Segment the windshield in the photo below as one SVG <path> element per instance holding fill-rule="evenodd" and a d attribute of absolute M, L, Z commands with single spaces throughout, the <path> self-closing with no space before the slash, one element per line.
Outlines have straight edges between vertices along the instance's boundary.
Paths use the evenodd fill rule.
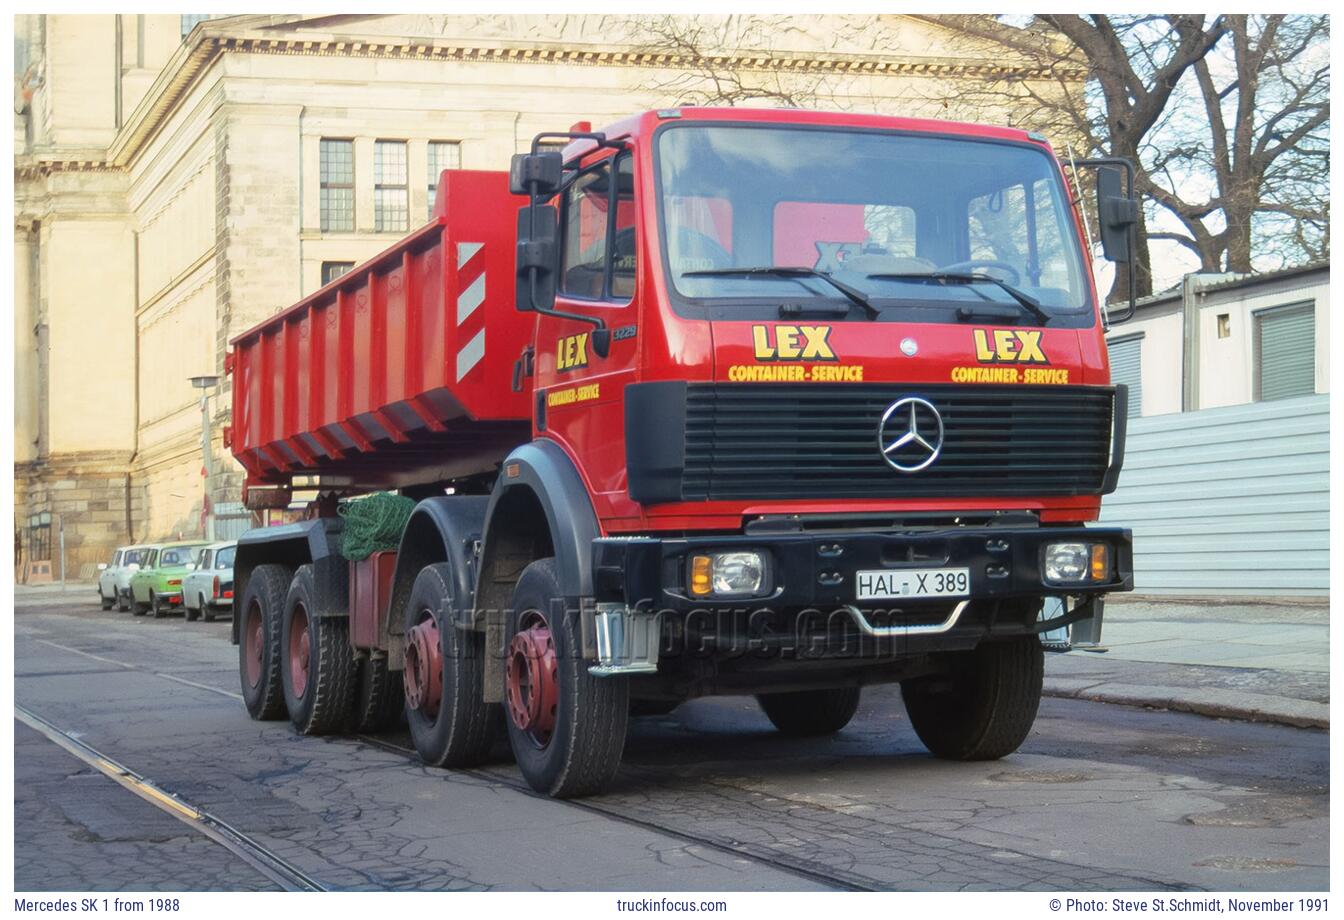
<path fill-rule="evenodd" d="M 947 308 L 987 302 L 1014 308 L 1019 301 L 1003 284 L 1028 297 L 1053 318 L 1073 315 L 1076 324 L 1092 313 L 1072 221 L 1057 167 L 1044 149 L 1026 145 L 854 130 L 685 124 L 662 130 L 657 147 L 663 241 L 673 289 L 691 304 L 743 304 L 821 299 L 844 302 L 843 296 L 823 278 L 773 273 L 731 274 L 732 268 L 794 267 L 818 270 L 860 291 L 892 319 L 947 321 Z"/>
<path fill-rule="evenodd" d="M 180 548 L 171 548 L 163 550 L 159 561 L 159 565 L 165 567 L 179 565 L 186 565 L 191 561 L 194 554 L 195 547 L 182 547 Z"/>

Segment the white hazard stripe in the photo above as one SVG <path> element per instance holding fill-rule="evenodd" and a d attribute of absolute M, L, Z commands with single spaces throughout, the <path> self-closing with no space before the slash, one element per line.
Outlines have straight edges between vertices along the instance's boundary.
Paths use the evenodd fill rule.
<path fill-rule="evenodd" d="M 456 378 L 459 383 L 469 371 L 483 358 L 485 346 L 485 332 L 482 328 L 461 350 L 457 353 Z"/>
<path fill-rule="evenodd" d="M 460 327 L 483 303 L 486 293 L 486 282 L 483 260 L 474 260 L 478 263 L 472 268 L 478 274 L 471 282 L 462 287 L 457 299 L 457 321 Z M 485 333 L 483 328 L 459 350 L 456 359 L 456 378 L 459 382 L 483 359 L 485 346 Z M 459 242 L 457 246 L 457 264 L 459 285 L 469 272 L 462 271 L 483 250 L 483 243 L 473 242 Z"/>

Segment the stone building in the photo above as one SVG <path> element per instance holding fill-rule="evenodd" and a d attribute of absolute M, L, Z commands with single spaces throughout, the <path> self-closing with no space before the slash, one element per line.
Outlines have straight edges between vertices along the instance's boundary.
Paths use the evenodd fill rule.
<path fill-rule="evenodd" d="M 563 129 L 582 119 L 598 125 L 640 109 L 696 102 L 799 104 L 885 113 L 1012 122 L 1013 111 L 967 112 L 958 107 L 958 87 L 1004 77 L 1050 85 L 1041 73 L 1018 69 L 1003 47 L 973 47 L 936 18 L 903 16 L 721 17 L 342 15 L 200 17 L 152 15 L 21 15 L 16 17 L 15 474 L 16 535 L 31 554 L 43 535 L 28 526 L 44 512 L 65 528 L 70 578 L 85 576 L 121 542 L 201 534 L 206 487 L 217 509 L 237 500 L 239 474 L 219 439 L 230 413 L 227 378 L 212 400 L 216 476 L 203 484 L 199 402 L 189 376 L 221 375 L 228 340 L 426 220 L 440 168 L 502 169 L 537 131 Z"/>

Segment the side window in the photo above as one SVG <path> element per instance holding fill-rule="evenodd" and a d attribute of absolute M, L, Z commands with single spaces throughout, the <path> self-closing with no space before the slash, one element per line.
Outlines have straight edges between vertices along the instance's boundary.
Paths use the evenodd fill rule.
<path fill-rule="evenodd" d="M 1041 179 L 1028 185 L 1015 184 L 973 199 L 968 204 L 968 257 L 971 261 L 1000 263 L 996 266 L 976 266 L 975 271 L 985 271 L 1024 289 L 1049 306 L 1077 307 L 1075 291 L 1081 287 L 1080 281 L 1074 278 L 1064 229 L 1067 225 L 1066 208 L 1052 182 Z"/>
<path fill-rule="evenodd" d="M 211 552 L 207 549 L 202 549 L 197 556 L 194 562 L 198 569 L 204 569 L 210 567 L 210 562 Z"/>
<path fill-rule="evenodd" d="M 233 567 L 235 548 L 229 547 L 222 550 L 216 555 L 215 566 L 218 569 L 230 569 Z"/>
<path fill-rule="evenodd" d="M 1026 248 L 1025 192 L 1022 185 L 1014 185 L 971 200 L 968 209 L 969 255 L 970 260 L 1007 263 L 1020 273 L 1026 267 Z"/>
<path fill-rule="evenodd" d="M 611 160 L 581 175 L 566 191 L 564 205 L 564 238 L 559 291 L 564 294 L 592 300 L 608 299 L 627 300 L 633 295 L 635 271 L 633 172 L 630 157 L 622 156 L 616 166 L 614 183 Z"/>
<path fill-rule="evenodd" d="M 628 155 L 619 159 L 617 167 L 616 204 L 614 215 L 614 231 L 612 247 L 612 266 L 610 291 L 613 299 L 628 300 L 634 296 L 637 257 L 636 242 L 633 161 Z"/>
<path fill-rule="evenodd" d="M 119 550 L 115 552 L 110 564 L 110 567 L 115 567 L 120 565 L 122 560 L 123 552 Z"/>

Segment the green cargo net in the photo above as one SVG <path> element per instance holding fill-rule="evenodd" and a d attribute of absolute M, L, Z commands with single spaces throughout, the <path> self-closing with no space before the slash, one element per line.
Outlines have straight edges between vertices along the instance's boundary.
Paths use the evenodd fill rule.
<path fill-rule="evenodd" d="M 404 529 L 416 505 L 414 500 L 388 492 L 378 492 L 362 498 L 342 503 L 338 511 L 345 521 L 342 543 L 342 553 L 348 560 L 356 562 L 367 559 L 373 552 L 397 549 Z"/>

